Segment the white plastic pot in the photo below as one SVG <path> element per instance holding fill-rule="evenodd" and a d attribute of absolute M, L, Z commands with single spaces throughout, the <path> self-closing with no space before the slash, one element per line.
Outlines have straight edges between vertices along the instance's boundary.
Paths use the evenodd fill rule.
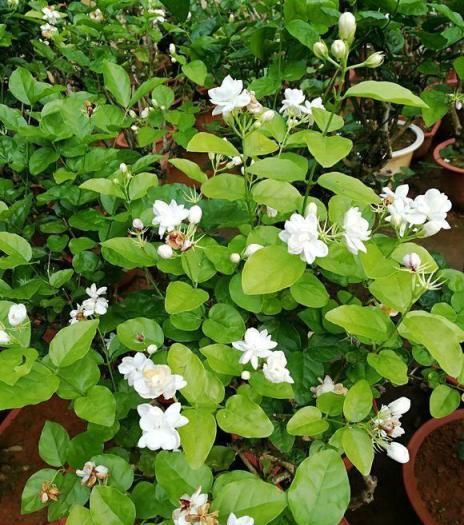
<path fill-rule="evenodd" d="M 414 154 L 423 144 L 425 138 L 423 130 L 415 124 L 410 124 L 408 128 L 415 133 L 416 137 L 415 141 L 410 145 L 404 148 L 392 152 L 392 157 L 381 170 L 381 175 L 393 175 L 399 172 L 403 168 L 409 168 Z M 405 124 L 401 120 L 398 124 Z"/>

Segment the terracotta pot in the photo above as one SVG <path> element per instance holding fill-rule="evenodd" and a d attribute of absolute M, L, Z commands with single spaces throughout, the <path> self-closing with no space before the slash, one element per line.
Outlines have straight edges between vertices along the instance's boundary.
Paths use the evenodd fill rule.
<path fill-rule="evenodd" d="M 432 146 L 433 141 L 441 125 L 442 121 L 440 120 L 436 122 L 432 128 L 428 131 L 424 131 L 424 141 L 422 145 L 414 152 L 413 159 L 420 159 L 426 156 L 430 150 Z"/>
<path fill-rule="evenodd" d="M 424 142 L 424 133 L 421 128 L 414 124 L 410 124 L 408 128 L 415 133 L 416 137 L 415 141 L 407 147 L 392 152 L 392 157 L 380 171 L 381 175 L 387 175 L 391 176 L 399 172 L 403 168 L 409 168 L 414 154 L 422 145 Z M 399 125 L 403 124 L 400 120 Z"/>
<path fill-rule="evenodd" d="M 5 418 L 0 424 L 0 434 L 1 434 L 10 426 L 20 413 L 21 409 L 14 409 L 10 411 L 9 411 L 8 415 Z"/>
<path fill-rule="evenodd" d="M 453 165 L 445 161 L 440 152 L 446 147 L 455 143 L 455 139 L 454 138 L 445 141 L 437 145 L 434 150 L 433 155 L 434 161 L 442 168 L 443 180 L 443 190 L 449 195 L 451 200 L 455 206 L 461 209 L 464 209 L 464 169 Z"/>
<path fill-rule="evenodd" d="M 451 422 L 464 419 L 464 409 L 460 409 L 446 417 L 438 419 L 432 419 L 428 421 L 417 430 L 409 442 L 408 447 L 410 457 L 410 461 L 403 465 L 403 479 L 406 491 L 411 504 L 420 519 L 424 525 L 440 525 L 433 517 L 428 510 L 417 487 L 415 473 L 415 463 L 418 451 L 427 437 L 437 429 Z"/>

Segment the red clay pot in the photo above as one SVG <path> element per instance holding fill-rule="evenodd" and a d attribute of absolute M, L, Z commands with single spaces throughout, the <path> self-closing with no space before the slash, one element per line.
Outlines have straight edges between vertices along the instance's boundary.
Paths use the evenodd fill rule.
<path fill-rule="evenodd" d="M 441 167 L 444 178 L 443 183 L 443 188 L 447 194 L 448 194 L 454 205 L 461 209 L 464 209 L 464 169 L 445 162 L 440 153 L 442 149 L 446 148 L 446 147 L 455 143 L 455 139 L 453 138 L 436 145 L 433 154 L 434 161 Z"/>
<path fill-rule="evenodd" d="M 433 517 L 428 510 L 417 487 L 415 473 L 415 463 L 417 454 L 422 444 L 427 437 L 437 429 L 451 422 L 464 419 L 464 409 L 460 409 L 446 417 L 438 419 L 432 419 L 428 421 L 417 430 L 409 442 L 408 447 L 410 457 L 410 461 L 403 465 L 403 479 L 406 491 L 411 504 L 420 519 L 424 525 L 440 525 Z"/>
<path fill-rule="evenodd" d="M 413 159 L 420 159 L 426 156 L 430 150 L 432 146 L 433 141 L 441 125 L 442 121 L 439 119 L 429 131 L 424 131 L 424 141 L 422 145 L 414 154 Z"/>

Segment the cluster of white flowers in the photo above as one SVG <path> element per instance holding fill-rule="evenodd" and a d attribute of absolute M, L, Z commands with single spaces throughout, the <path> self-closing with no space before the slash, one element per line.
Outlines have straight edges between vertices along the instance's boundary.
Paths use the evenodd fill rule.
<path fill-rule="evenodd" d="M 213 88 L 208 91 L 211 103 L 215 106 L 212 113 L 214 115 L 222 115 L 225 117 L 236 110 L 246 108 L 249 113 L 256 117 L 261 121 L 265 121 L 272 120 L 274 113 L 273 111 L 264 107 L 256 98 L 255 93 L 244 88 L 243 81 L 234 79 L 229 75 L 223 79 L 221 86 Z"/>
<path fill-rule="evenodd" d="M 24 304 L 12 304 L 9 309 L 8 314 L 8 322 L 11 327 L 16 328 L 23 324 L 27 319 L 27 310 Z M 11 343 L 11 337 L 3 327 L 0 331 L 0 344 L 3 345 Z"/>
<path fill-rule="evenodd" d="M 409 411 L 411 404 L 410 400 L 404 396 L 386 405 L 382 405 L 376 416 L 371 421 L 375 445 L 384 449 L 389 457 L 400 463 L 407 463 L 409 460 L 409 453 L 407 448 L 399 443 L 392 441 L 405 433 L 400 420 L 403 414 Z"/>
<path fill-rule="evenodd" d="M 139 424 L 142 431 L 142 435 L 138 442 L 138 448 L 147 448 L 153 451 L 160 450 L 177 450 L 181 444 L 180 436 L 177 429 L 188 424 L 189 420 L 180 414 L 182 408 L 180 403 L 176 402 L 169 406 L 164 412 L 160 407 L 147 404 L 141 404 L 137 408 L 140 419 Z"/>
<path fill-rule="evenodd" d="M 291 119 L 290 124 L 295 125 L 306 122 L 310 124 L 314 123 L 313 112 L 313 108 L 325 109 L 321 98 L 319 97 L 311 101 L 307 100 L 302 90 L 298 89 L 293 89 L 287 88 L 284 93 L 284 99 L 280 111 L 282 113 Z"/>
<path fill-rule="evenodd" d="M 46 6 L 41 9 L 42 15 L 42 19 L 46 22 L 40 26 L 40 27 L 43 38 L 50 39 L 54 37 L 58 32 L 58 28 L 56 27 L 58 23 L 64 15 L 56 10 L 54 6 Z"/>
<path fill-rule="evenodd" d="M 160 23 L 164 23 L 166 19 L 166 13 L 163 9 L 159 8 L 148 8 L 148 13 L 153 16 L 153 18 L 152 22 L 155 27 Z"/>
<path fill-rule="evenodd" d="M 86 292 L 89 297 L 83 301 L 82 305 L 77 304 L 77 308 L 70 312 L 70 319 L 69 323 L 73 324 L 95 315 L 105 315 L 108 309 L 108 300 L 104 296 L 107 291 L 107 287 L 103 287 L 97 288 L 97 286 L 94 282 L 90 287 L 86 288 Z"/>
<path fill-rule="evenodd" d="M 341 395 L 346 395 L 348 389 L 341 383 L 335 383 L 332 378 L 327 374 L 322 381 L 319 377 L 320 384 L 310 389 L 316 397 L 318 397 L 326 393 L 333 393 Z"/>
<path fill-rule="evenodd" d="M 278 343 L 273 341 L 267 330 L 260 331 L 255 328 L 248 328 L 245 333 L 244 340 L 232 342 L 232 346 L 243 353 L 240 359 L 240 364 L 245 364 L 250 363 L 255 370 L 259 369 L 259 359 L 265 359 L 266 361 L 263 366 L 263 372 L 265 376 L 270 382 L 277 383 L 285 382 L 290 383 L 294 382 L 286 366 L 287 362 L 285 355 L 282 351 L 273 351 Z"/>
<path fill-rule="evenodd" d="M 132 386 L 143 399 L 155 399 L 162 396 L 166 399 L 172 399 L 175 395 L 177 390 L 182 389 L 187 384 L 182 376 L 177 374 L 173 374 L 169 366 L 160 364 L 154 364 L 152 360 L 141 352 L 137 352 L 134 357 L 128 356 L 124 357 L 118 367 L 119 372 L 124 376 L 130 386 Z M 151 349 L 147 349 L 149 353 Z"/>
<path fill-rule="evenodd" d="M 218 525 L 218 511 L 210 512 L 210 504 L 208 501 L 208 494 L 201 492 L 201 485 L 191 496 L 187 494 L 181 496 L 179 503 L 181 506 L 173 511 L 172 518 L 174 525 L 187 525 L 191 523 L 198 523 L 212 525 Z M 254 519 L 248 516 L 237 517 L 234 513 L 230 513 L 227 521 L 227 525 L 254 525 Z"/>
<path fill-rule="evenodd" d="M 429 189 L 424 195 L 420 195 L 413 199 L 408 197 L 409 185 L 399 185 L 394 192 L 389 188 L 384 188 L 381 196 L 384 200 L 389 214 L 386 220 L 397 230 L 398 234 L 402 237 L 411 230 L 423 237 L 431 236 L 437 233 L 442 229 L 449 229 L 450 226 L 446 219 L 447 213 L 451 210 L 452 204 L 446 195 L 435 188 Z"/>
<path fill-rule="evenodd" d="M 186 209 L 184 205 L 178 203 L 173 199 L 169 204 L 157 199 L 153 205 L 154 220 L 152 221 L 153 225 L 158 226 L 158 233 L 161 239 L 168 233 L 164 244 L 158 248 L 158 254 L 161 258 L 168 259 L 174 255 L 174 250 L 179 250 L 183 253 L 193 246 L 193 240 L 197 225 L 200 223 L 202 216 L 202 210 L 200 206 L 194 205 L 190 209 Z M 188 220 L 189 225 L 185 232 L 181 230 L 181 226 L 184 220 Z"/>
<path fill-rule="evenodd" d="M 76 471 L 76 475 L 81 478 L 81 484 L 86 486 L 90 488 L 94 486 L 98 481 L 103 482 L 107 480 L 109 474 L 109 470 L 106 466 L 102 465 L 97 465 L 91 461 L 86 462 L 81 470 L 77 469 Z"/>

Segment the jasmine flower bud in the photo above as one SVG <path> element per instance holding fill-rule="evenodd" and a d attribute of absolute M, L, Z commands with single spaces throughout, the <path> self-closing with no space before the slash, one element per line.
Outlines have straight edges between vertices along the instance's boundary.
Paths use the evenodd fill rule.
<path fill-rule="evenodd" d="M 331 52 L 334 57 L 338 60 L 342 60 L 346 58 L 348 50 L 346 45 L 344 41 L 342 40 L 335 40 L 332 45 L 331 48 Z"/>
<path fill-rule="evenodd" d="M 126 173 L 128 172 L 128 168 L 126 164 L 125 163 L 121 163 L 119 167 L 119 169 L 121 172 L 122 173 Z"/>
<path fill-rule="evenodd" d="M 197 224 L 201 221 L 202 215 L 202 209 L 197 205 L 196 205 L 191 208 L 190 207 L 188 219 L 191 225 L 192 224 Z"/>
<path fill-rule="evenodd" d="M 323 40 L 316 42 L 313 46 L 313 52 L 316 57 L 320 59 L 325 61 L 327 59 L 329 52 L 327 46 Z"/>
<path fill-rule="evenodd" d="M 356 20 L 354 16 L 351 12 L 344 12 L 339 18 L 338 27 L 339 25 L 339 37 L 344 40 L 351 44 L 353 42 L 356 30 Z"/>
<path fill-rule="evenodd" d="M 168 259 L 172 258 L 173 254 L 173 249 L 169 246 L 165 244 L 164 244 L 160 246 L 159 246 L 157 250 L 158 255 L 163 259 Z"/>
<path fill-rule="evenodd" d="M 151 355 L 155 353 L 158 349 L 158 346 L 154 344 L 149 344 L 146 350 L 149 355 Z"/>
<path fill-rule="evenodd" d="M 376 68 L 380 66 L 384 61 L 384 53 L 382 52 L 374 52 L 367 58 L 363 64 L 365 67 L 372 68 Z"/>
<path fill-rule="evenodd" d="M 417 271 L 421 264 L 421 259 L 417 253 L 414 252 L 406 254 L 403 258 L 403 265 L 407 268 L 415 272 Z"/>
<path fill-rule="evenodd" d="M 229 259 L 232 263 L 237 264 L 240 262 L 241 258 L 239 253 L 234 252 L 234 253 L 231 254 Z"/>
<path fill-rule="evenodd" d="M 251 377 L 251 373 L 248 371 L 243 371 L 241 374 L 241 379 L 245 381 L 248 381 Z"/>
<path fill-rule="evenodd" d="M 144 225 L 141 219 L 137 218 L 135 218 L 132 223 L 132 227 L 136 230 L 143 230 L 144 226 Z"/>
<path fill-rule="evenodd" d="M 246 247 L 244 254 L 244 257 L 247 258 L 251 256 L 258 251 L 263 248 L 263 246 L 259 244 L 253 243 Z"/>

